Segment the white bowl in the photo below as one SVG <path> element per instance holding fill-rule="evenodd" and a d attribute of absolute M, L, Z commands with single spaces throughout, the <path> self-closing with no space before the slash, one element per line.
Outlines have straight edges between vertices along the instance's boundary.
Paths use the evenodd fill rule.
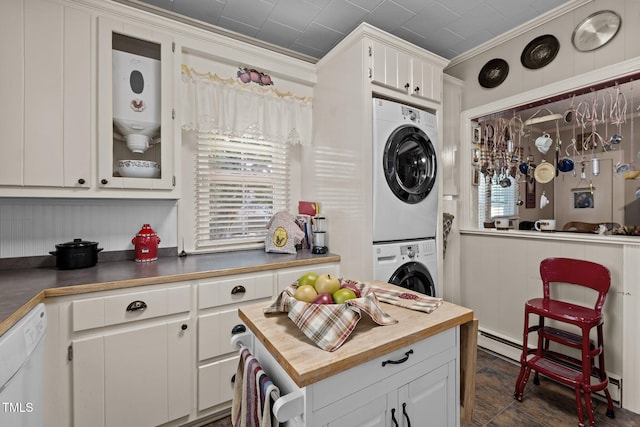
<path fill-rule="evenodd" d="M 160 175 L 160 167 L 157 162 L 141 160 L 120 160 L 116 163 L 121 177 L 150 178 L 158 178 Z"/>

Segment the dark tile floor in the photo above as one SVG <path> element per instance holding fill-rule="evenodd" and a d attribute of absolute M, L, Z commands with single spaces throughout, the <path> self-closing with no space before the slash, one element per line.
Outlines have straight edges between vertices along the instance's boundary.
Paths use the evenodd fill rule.
<path fill-rule="evenodd" d="M 541 377 L 540 386 L 533 385 L 533 374 L 525 389 L 523 401 L 518 403 L 513 397 L 514 387 L 519 371 L 519 366 L 480 349 L 478 353 L 474 415 L 472 421 L 465 427 L 475 427 L 479 426 L 496 427 L 577 427 L 577 416 L 575 404 L 575 395 L 573 390 Z M 615 419 L 606 418 L 606 403 L 594 398 L 595 423 L 597 427 L 640 427 L 640 415 L 615 407 Z M 202 427 L 231 427 L 230 417 L 227 417 Z"/>

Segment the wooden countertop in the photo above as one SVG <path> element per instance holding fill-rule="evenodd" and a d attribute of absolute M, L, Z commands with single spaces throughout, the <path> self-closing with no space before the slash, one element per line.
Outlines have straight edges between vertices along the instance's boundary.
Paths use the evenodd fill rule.
<path fill-rule="evenodd" d="M 184 257 L 163 257 L 148 263 L 137 263 L 133 260 L 127 261 L 100 262 L 95 266 L 89 268 L 73 270 L 58 270 L 54 268 L 37 268 L 6 270 L 0 271 L 0 336 L 45 298 L 115 289 L 200 279 L 221 276 L 340 261 L 340 256 L 333 254 L 316 255 L 308 251 L 301 251 L 296 254 L 286 254 L 266 253 L 263 249 L 212 254 L 191 255 Z"/>
<path fill-rule="evenodd" d="M 445 301 L 442 306 L 429 314 L 382 303 L 383 309 L 400 322 L 394 325 L 380 326 L 374 323 L 368 315 L 364 314 L 354 331 L 341 347 L 333 352 L 324 351 L 309 340 L 284 313 L 263 314 L 264 302 L 238 308 L 240 317 L 280 364 L 299 387 L 303 387 L 406 346 L 425 339 L 438 333 L 474 320 L 472 310 Z M 383 282 L 373 281 L 376 285 L 400 288 Z"/>

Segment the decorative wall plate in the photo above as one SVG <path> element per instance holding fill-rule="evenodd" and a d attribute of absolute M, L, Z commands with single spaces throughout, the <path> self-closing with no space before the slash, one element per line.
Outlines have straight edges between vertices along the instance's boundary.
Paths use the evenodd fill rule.
<path fill-rule="evenodd" d="M 555 176 L 555 167 L 551 164 L 543 160 L 535 169 L 534 173 L 534 177 L 537 182 L 543 184 L 550 182 Z"/>
<path fill-rule="evenodd" d="M 576 26 L 572 35 L 572 44 L 578 51 L 585 52 L 597 49 L 605 45 L 613 39 L 620 29 L 621 23 L 621 17 L 616 12 L 609 10 L 602 10 L 591 15 L 586 18 Z"/>
<path fill-rule="evenodd" d="M 556 56 L 560 47 L 558 39 L 555 36 L 547 34 L 538 37 L 533 40 L 526 46 L 521 55 L 521 62 L 524 67 L 531 69 L 538 69 L 550 64 Z"/>
<path fill-rule="evenodd" d="M 482 87 L 489 88 L 494 88 L 500 85 L 507 77 L 509 70 L 509 66 L 507 62 L 500 58 L 496 58 L 487 62 L 482 68 L 478 76 L 479 83 Z"/>

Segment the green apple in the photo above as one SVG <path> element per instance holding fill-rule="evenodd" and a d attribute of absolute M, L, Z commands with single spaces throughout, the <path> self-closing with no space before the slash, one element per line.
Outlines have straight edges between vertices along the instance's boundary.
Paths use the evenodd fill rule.
<path fill-rule="evenodd" d="M 350 289 L 346 288 L 342 288 L 334 292 L 332 296 L 335 303 L 338 304 L 343 304 L 345 301 L 356 298 L 356 295 L 354 291 Z"/>
<path fill-rule="evenodd" d="M 307 272 L 300 277 L 297 282 L 298 286 L 308 285 L 313 286 L 315 286 L 316 281 L 319 277 L 317 273 L 311 272 Z"/>
<path fill-rule="evenodd" d="M 340 289 L 340 281 L 337 277 L 327 274 L 323 274 L 317 277 L 315 284 L 315 288 L 318 294 L 327 293 L 331 295 L 335 292 Z"/>
<path fill-rule="evenodd" d="M 318 295 L 314 287 L 310 285 L 302 285 L 297 288 L 293 295 L 295 299 L 301 301 L 309 303 L 313 301 Z"/>

